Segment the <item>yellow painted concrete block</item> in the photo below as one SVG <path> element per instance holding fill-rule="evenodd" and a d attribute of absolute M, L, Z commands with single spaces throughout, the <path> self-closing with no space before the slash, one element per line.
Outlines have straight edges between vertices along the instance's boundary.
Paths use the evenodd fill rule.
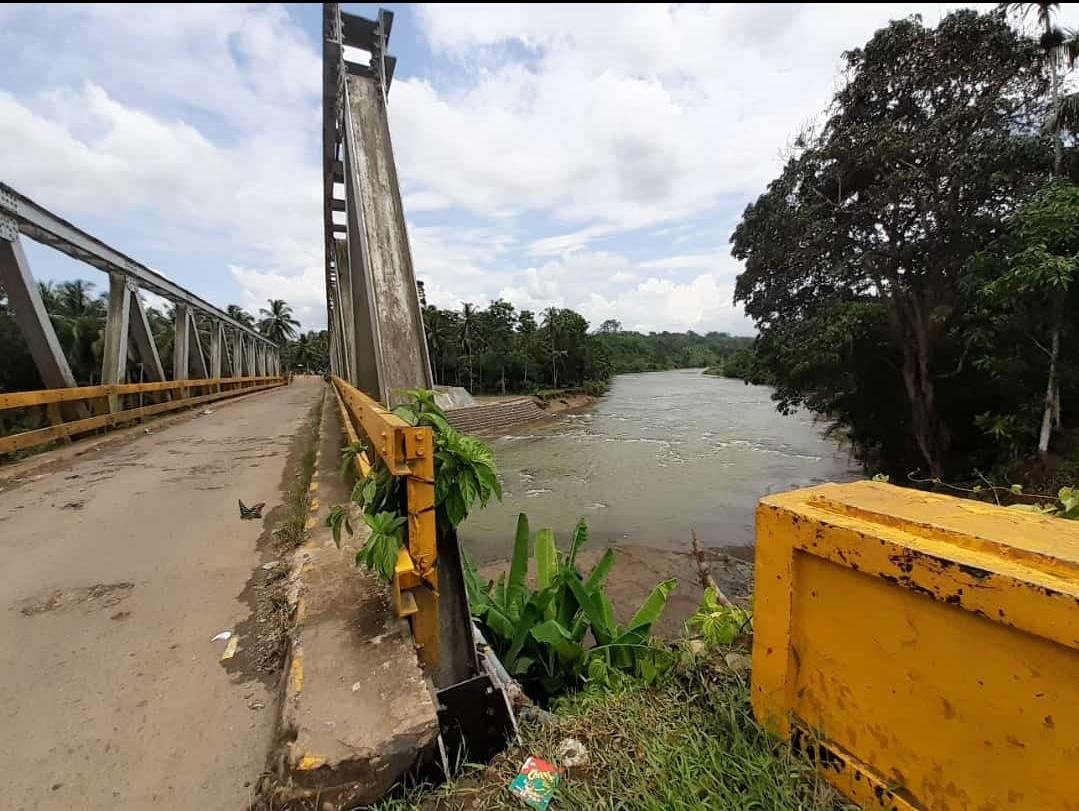
<path fill-rule="evenodd" d="M 809 488 L 762 499 L 757 516 L 753 705 L 757 718 L 815 759 L 822 774 L 865 809 L 984 811 L 991 809 L 1079 810 L 1079 532 L 1079 523 L 871 482 Z"/>

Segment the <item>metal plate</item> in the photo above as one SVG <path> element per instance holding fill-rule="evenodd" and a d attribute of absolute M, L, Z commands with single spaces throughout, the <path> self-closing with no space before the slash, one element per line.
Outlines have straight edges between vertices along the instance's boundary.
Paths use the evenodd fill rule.
<path fill-rule="evenodd" d="M 439 706 L 438 715 L 449 762 L 453 764 L 462 762 L 485 763 L 504 750 L 512 735 L 513 723 L 504 697 L 500 689 L 487 675 L 483 674 L 437 692 Z"/>

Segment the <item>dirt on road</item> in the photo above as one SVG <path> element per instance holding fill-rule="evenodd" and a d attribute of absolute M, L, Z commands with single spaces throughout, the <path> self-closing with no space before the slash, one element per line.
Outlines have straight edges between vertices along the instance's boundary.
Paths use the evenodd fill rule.
<path fill-rule="evenodd" d="M 269 751 L 275 720 L 275 681 L 253 666 L 252 613 L 258 575 L 274 556 L 270 534 L 291 479 L 290 453 L 324 387 L 318 378 L 299 378 L 290 386 L 214 406 L 197 416 L 42 470 L 0 490 L 0 712 L 0 759 L 6 779 L 0 806 L 16 809 L 243 809 L 250 800 Z M 236 502 L 266 502 L 262 520 L 241 520 Z M 222 631 L 238 631 L 235 657 L 222 662 L 227 640 L 211 641 Z"/>

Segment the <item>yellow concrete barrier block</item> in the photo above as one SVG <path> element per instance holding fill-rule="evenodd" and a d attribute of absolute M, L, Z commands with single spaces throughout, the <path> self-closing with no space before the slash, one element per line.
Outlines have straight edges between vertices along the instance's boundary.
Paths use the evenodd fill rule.
<path fill-rule="evenodd" d="M 1079 523 L 872 482 L 813 487 L 762 499 L 757 514 L 753 708 L 760 721 L 814 758 L 823 776 L 866 809 L 949 811 L 1016 809 L 1066 811 L 1079 806 Z"/>

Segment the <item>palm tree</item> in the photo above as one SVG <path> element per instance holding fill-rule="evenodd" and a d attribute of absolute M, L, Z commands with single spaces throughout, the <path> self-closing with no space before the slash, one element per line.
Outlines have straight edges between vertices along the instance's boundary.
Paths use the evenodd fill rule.
<path fill-rule="evenodd" d="M 474 305 L 466 302 L 462 302 L 462 311 L 459 325 L 460 339 L 466 350 L 468 361 L 468 389 L 471 394 L 473 386 L 473 374 L 472 351 L 477 325 L 476 320 L 476 311 Z"/>
<path fill-rule="evenodd" d="M 314 333 L 305 334 L 301 333 L 291 345 L 291 368 L 301 368 L 306 371 L 310 371 L 314 365 L 314 351 L 313 342 L 310 336 Z"/>
<path fill-rule="evenodd" d="M 79 279 L 72 281 L 67 281 L 54 286 L 50 283 L 39 284 L 39 290 L 57 336 L 71 365 L 76 380 L 92 383 L 99 372 L 103 347 L 103 331 L 107 315 L 106 297 L 92 298 L 93 283 Z"/>
<path fill-rule="evenodd" d="M 293 317 L 291 308 L 283 299 L 268 300 L 269 309 L 260 308 L 259 312 L 261 319 L 258 324 L 259 331 L 279 346 L 295 338 L 300 322 Z"/>
<path fill-rule="evenodd" d="M 552 375 L 552 388 L 558 389 L 558 359 L 569 352 L 565 349 L 559 349 L 557 340 L 559 313 L 559 309 L 552 306 L 544 310 L 544 327 L 548 332 L 550 344 L 550 351 Z"/>
<path fill-rule="evenodd" d="M 1055 2 L 1034 2 L 1030 3 L 1002 3 L 1004 11 L 1016 13 L 1024 19 L 1033 11 L 1042 30 L 1039 42 L 1046 56 L 1046 63 L 1051 85 L 1052 113 L 1048 123 L 1052 134 L 1054 154 L 1053 177 L 1060 177 L 1062 173 L 1063 154 L 1062 131 L 1065 120 L 1076 118 L 1077 95 L 1061 96 L 1061 67 L 1066 63 L 1072 68 L 1079 59 L 1079 39 L 1075 31 L 1062 29 L 1056 25 L 1053 19 L 1054 13 L 1059 11 L 1060 4 Z"/>
<path fill-rule="evenodd" d="M 1079 123 L 1079 94 L 1073 93 L 1061 96 L 1061 68 L 1066 64 L 1071 69 L 1079 59 L 1079 35 L 1073 30 L 1063 30 L 1053 20 L 1054 13 L 1059 11 L 1060 4 L 1055 2 L 1035 2 L 1031 3 L 1003 3 L 1002 8 L 1024 18 L 1033 11 L 1042 30 L 1039 42 L 1046 56 L 1046 63 L 1051 85 L 1052 111 L 1048 123 L 1052 136 L 1054 157 L 1053 162 L 1053 179 L 1063 177 L 1063 151 L 1062 132 L 1066 125 L 1073 131 Z M 1053 429 L 1062 429 L 1061 399 L 1059 377 L 1059 363 L 1060 341 L 1064 318 L 1062 300 L 1058 299 L 1050 316 L 1052 325 L 1050 339 L 1048 379 L 1038 446 L 1040 455 L 1046 457 Z"/>
<path fill-rule="evenodd" d="M 234 304 L 227 305 L 226 313 L 229 317 L 245 326 L 255 328 L 255 318 L 239 306 Z"/>
<path fill-rule="evenodd" d="M 172 365 L 175 331 L 175 314 L 174 309 L 170 304 L 166 304 L 163 312 L 151 306 L 145 307 L 145 313 L 163 368 L 170 369 Z"/>
<path fill-rule="evenodd" d="M 429 351 L 432 358 L 432 372 L 439 371 L 438 379 L 444 386 L 446 383 L 445 367 L 448 349 L 453 337 L 453 326 L 445 312 L 432 305 L 427 305 L 422 311 Z"/>

